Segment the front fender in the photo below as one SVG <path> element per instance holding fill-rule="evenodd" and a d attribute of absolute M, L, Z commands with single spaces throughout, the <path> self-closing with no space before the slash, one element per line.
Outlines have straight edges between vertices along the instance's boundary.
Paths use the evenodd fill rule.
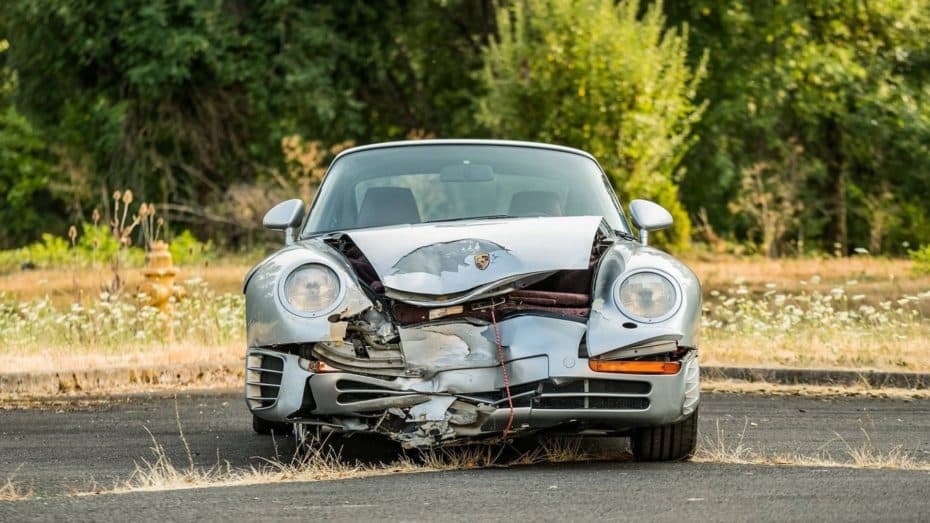
<path fill-rule="evenodd" d="M 679 346 L 696 347 L 701 307 L 701 289 L 699 280 L 690 268 L 672 256 L 656 249 L 629 242 L 615 244 L 602 256 L 595 277 L 592 308 L 588 324 L 586 343 L 589 356 L 597 356 L 617 349 L 644 344 L 659 340 L 676 340 Z M 655 269 L 673 278 L 676 282 L 682 295 L 682 301 L 676 313 L 662 322 L 646 324 L 626 316 L 619 307 L 614 292 L 615 283 L 629 274 L 642 269 Z"/>
<path fill-rule="evenodd" d="M 321 240 L 311 239 L 283 249 L 262 262 L 249 275 L 245 283 L 247 340 L 249 347 L 258 347 L 324 341 L 342 340 L 345 334 L 346 323 L 338 319 L 354 316 L 370 308 L 373 304 L 361 289 L 359 282 L 345 259 Z M 289 312 L 284 306 L 279 292 L 281 279 L 286 278 L 290 271 L 306 263 L 318 263 L 328 266 L 336 273 L 344 290 L 338 303 L 331 314 L 314 318 L 301 317 Z"/>

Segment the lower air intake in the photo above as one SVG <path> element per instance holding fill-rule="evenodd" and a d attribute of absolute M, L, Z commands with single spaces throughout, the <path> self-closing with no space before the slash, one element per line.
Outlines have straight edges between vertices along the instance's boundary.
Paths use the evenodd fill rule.
<path fill-rule="evenodd" d="M 250 353 L 247 358 L 246 375 L 246 397 L 251 408 L 256 409 L 269 408 L 276 403 L 278 396 L 284 368 L 284 359 L 277 356 L 261 353 Z"/>

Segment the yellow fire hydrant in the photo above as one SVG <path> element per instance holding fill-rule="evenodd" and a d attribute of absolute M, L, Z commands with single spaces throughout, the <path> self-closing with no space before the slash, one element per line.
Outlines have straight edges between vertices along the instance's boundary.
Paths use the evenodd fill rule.
<path fill-rule="evenodd" d="M 168 248 L 168 244 L 160 240 L 153 243 L 145 258 L 145 266 L 143 270 L 144 282 L 140 285 L 139 292 L 147 296 L 147 304 L 156 308 L 165 313 L 171 313 L 171 298 L 175 291 L 174 281 L 179 271 L 173 264 L 172 256 Z"/>

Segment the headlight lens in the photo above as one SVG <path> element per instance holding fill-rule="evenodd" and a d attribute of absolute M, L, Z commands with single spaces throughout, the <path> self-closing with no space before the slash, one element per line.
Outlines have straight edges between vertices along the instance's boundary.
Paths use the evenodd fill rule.
<path fill-rule="evenodd" d="M 675 287 L 669 279 L 657 273 L 651 272 L 642 272 L 631 275 L 621 283 L 618 293 L 618 299 L 621 309 L 630 316 L 647 320 L 654 320 L 665 316 L 672 312 L 677 302 L 677 293 Z"/>
<path fill-rule="evenodd" d="M 299 312 L 311 314 L 321 312 L 332 306 L 338 297 L 340 289 L 339 277 L 328 267 L 318 264 L 307 264 L 292 271 L 285 281 L 284 290 L 285 299 L 292 308 Z"/>

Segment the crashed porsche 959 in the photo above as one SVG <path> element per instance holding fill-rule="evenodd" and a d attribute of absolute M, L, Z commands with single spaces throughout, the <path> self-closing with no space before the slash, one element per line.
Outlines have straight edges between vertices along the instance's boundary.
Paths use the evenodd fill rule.
<path fill-rule="evenodd" d="M 695 447 L 699 399 L 699 370 L 696 339 L 700 310 L 700 285 L 694 273 L 672 256 L 647 245 L 647 234 L 672 224 L 671 214 L 654 203 L 634 199 L 629 208 L 638 241 L 603 171 L 592 156 L 580 150 L 536 143 L 462 140 L 429 140 L 363 146 L 341 152 L 332 163 L 305 219 L 303 201 L 291 199 L 276 206 L 264 216 L 264 227 L 285 230 L 286 246 L 251 269 L 245 280 L 247 318 L 246 399 L 256 432 L 291 430 L 304 441 L 319 431 L 380 433 L 410 448 L 524 436 L 550 429 L 584 435 L 630 435 L 634 456 L 648 461 L 688 458 Z"/>

